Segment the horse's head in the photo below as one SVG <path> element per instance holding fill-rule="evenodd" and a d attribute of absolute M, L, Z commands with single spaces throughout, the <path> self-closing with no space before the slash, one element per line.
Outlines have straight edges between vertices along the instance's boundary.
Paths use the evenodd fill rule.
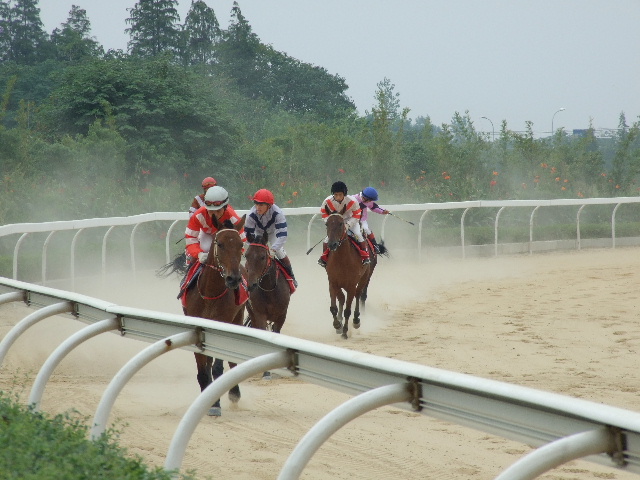
<path fill-rule="evenodd" d="M 327 216 L 326 226 L 329 250 L 335 251 L 346 237 L 346 229 L 343 216 L 337 213 Z"/>
<path fill-rule="evenodd" d="M 240 264 L 242 255 L 243 243 L 239 233 L 244 225 L 245 217 L 244 215 L 239 223 L 230 228 L 226 228 L 217 231 L 214 236 L 211 248 L 206 263 L 218 270 L 225 281 L 225 285 L 231 289 L 237 288 L 241 282 L 242 278 L 240 270 Z"/>
<path fill-rule="evenodd" d="M 273 260 L 267 245 L 268 239 L 267 233 L 266 232 L 259 238 L 254 238 L 255 241 L 250 244 L 245 253 L 246 263 L 245 261 L 246 274 L 246 278 L 248 285 L 249 291 L 255 288 L 258 284 L 263 276 L 268 272 Z"/>

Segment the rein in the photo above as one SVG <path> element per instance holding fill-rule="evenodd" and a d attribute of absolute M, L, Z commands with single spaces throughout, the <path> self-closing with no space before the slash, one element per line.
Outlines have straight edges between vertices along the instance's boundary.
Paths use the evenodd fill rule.
<path fill-rule="evenodd" d="M 344 224 L 344 217 L 340 214 L 336 212 L 328 216 L 330 217 L 335 215 L 340 217 L 343 219 L 342 226 L 343 227 L 341 236 L 339 240 L 338 241 L 338 247 L 340 247 L 344 241 L 348 236 L 347 228 Z"/>
<path fill-rule="evenodd" d="M 221 265 L 219 255 L 217 237 L 220 232 L 229 231 L 235 231 L 240 237 L 240 233 L 234 229 L 225 228 L 217 231 L 214 236 L 212 241 L 214 260 L 215 264 L 211 264 L 205 263 L 204 266 L 218 272 L 223 279 L 225 277 L 225 273 L 224 269 Z M 200 287 L 200 280 L 203 274 L 199 274 L 196 284 L 198 292 L 200 296 L 203 300 L 216 300 L 224 296 L 228 291 L 228 287 L 225 287 L 221 294 L 213 297 L 208 297 L 202 294 Z"/>
<path fill-rule="evenodd" d="M 256 284 L 262 291 L 269 292 L 274 290 L 277 288 L 278 272 L 276 269 L 276 275 L 274 287 L 270 289 L 263 288 L 261 284 L 264 278 L 270 273 L 273 262 L 271 255 L 268 255 L 264 266 L 261 274 L 258 278 Z M 269 247 L 265 245 L 257 243 L 251 243 L 250 246 L 255 246 L 263 248 L 268 251 Z"/>

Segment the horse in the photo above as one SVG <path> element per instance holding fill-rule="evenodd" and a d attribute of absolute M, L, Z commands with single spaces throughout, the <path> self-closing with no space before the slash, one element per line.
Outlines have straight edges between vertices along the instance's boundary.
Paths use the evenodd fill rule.
<path fill-rule="evenodd" d="M 359 251 L 350 241 L 342 214 L 334 213 L 327 217 L 326 225 L 328 244 L 330 251 L 325 269 L 328 277 L 331 302 L 330 311 L 333 317 L 333 326 L 338 334 L 342 333 L 342 338 L 348 339 L 348 326 L 353 299 L 356 299 L 353 321 L 353 327 L 357 329 L 360 325 L 360 302 L 363 292 L 368 285 L 372 271 L 371 264 L 363 265 Z"/>
<path fill-rule="evenodd" d="M 291 295 L 289 283 L 284 277 L 277 264 L 277 260 L 271 255 L 267 245 L 268 237 L 265 231 L 260 238 L 256 238 L 247 248 L 245 254 L 245 272 L 249 293 L 249 300 L 247 304 L 248 323 L 251 327 L 280 333 L 286 318 Z M 270 372 L 265 372 L 262 378 L 266 379 L 270 378 Z"/>
<path fill-rule="evenodd" d="M 243 227 L 246 216 L 243 216 L 240 222 L 230 228 L 221 227 L 213 236 L 211 247 L 195 286 L 186 291 L 186 305 L 183 309 L 185 315 L 204 318 L 239 325 L 243 325 L 244 309 L 244 303 L 237 305 L 235 290 L 242 288 L 241 262 L 243 243 L 239 232 Z M 223 373 L 223 361 L 200 353 L 194 352 L 197 368 L 197 379 L 202 391 Z M 229 392 L 229 398 L 233 403 L 237 403 L 241 396 L 239 386 L 235 385 Z M 220 400 L 218 399 L 207 413 L 211 416 L 221 416 Z M 217 220 L 214 216 L 213 222 L 217 227 Z M 228 362 L 232 369 L 236 364 Z"/>

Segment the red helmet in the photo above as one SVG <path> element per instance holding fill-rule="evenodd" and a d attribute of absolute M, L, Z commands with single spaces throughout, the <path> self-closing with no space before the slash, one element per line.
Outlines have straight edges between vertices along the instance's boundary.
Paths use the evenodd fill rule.
<path fill-rule="evenodd" d="M 212 177 L 207 177 L 203 179 L 202 183 L 202 187 L 205 188 L 211 187 L 217 185 L 217 181 Z"/>
<path fill-rule="evenodd" d="M 253 199 L 254 203 L 263 203 L 271 205 L 275 204 L 274 196 L 270 190 L 264 189 L 260 189 L 254 194 Z"/>

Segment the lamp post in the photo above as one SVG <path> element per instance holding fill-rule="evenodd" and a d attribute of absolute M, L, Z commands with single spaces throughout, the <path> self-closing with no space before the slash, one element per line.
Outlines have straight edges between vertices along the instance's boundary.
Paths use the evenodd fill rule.
<path fill-rule="evenodd" d="M 485 116 L 483 116 L 480 118 L 488 120 L 491 123 L 492 127 L 492 142 L 495 141 L 495 131 L 493 122 L 487 117 Z"/>
<path fill-rule="evenodd" d="M 554 134 L 554 125 L 553 127 L 554 122 L 554 118 L 556 114 L 560 112 L 566 110 L 564 109 L 566 108 L 562 107 L 556 111 L 553 115 L 552 117 L 551 128 L 551 136 L 555 135 Z"/>

